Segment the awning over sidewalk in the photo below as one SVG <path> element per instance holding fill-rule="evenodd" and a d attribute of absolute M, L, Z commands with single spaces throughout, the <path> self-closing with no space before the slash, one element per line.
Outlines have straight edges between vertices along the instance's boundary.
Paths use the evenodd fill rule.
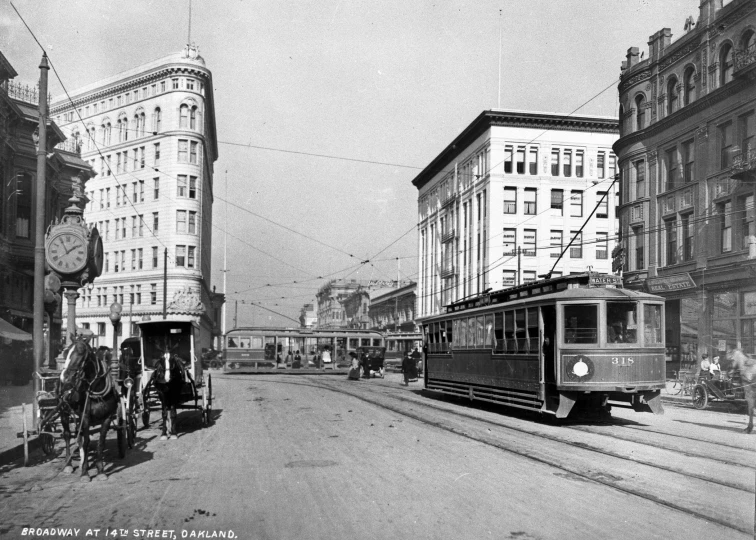
<path fill-rule="evenodd" d="M 32 335 L 14 326 L 8 322 L 0 318 L 0 337 L 21 341 L 32 341 Z"/>

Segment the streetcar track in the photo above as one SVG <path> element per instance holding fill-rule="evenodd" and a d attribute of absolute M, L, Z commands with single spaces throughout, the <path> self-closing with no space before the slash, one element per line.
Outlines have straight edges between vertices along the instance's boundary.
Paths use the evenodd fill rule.
<path fill-rule="evenodd" d="M 637 427 L 620 423 L 616 426 L 628 429 L 648 433 L 652 433 L 680 439 L 688 440 L 700 443 L 701 442 L 714 445 L 720 448 L 729 448 L 731 449 L 752 452 L 756 451 L 756 449 L 724 443 L 718 441 L 697 439 L 689 436 L 665 432 L 655 429 L 649 429 Z M 720 462 L 718 459 L 712 459 L 713 461 Z"/>
<path fill-rule="evenodd" d="M 721 518 L 701 513 L 652 494 L 619 485 L 613 477 L 599 471 L 589 472 L 582 471 L 578 468 L 558 463 L 551 459 L 538 457 L 508 446 L 492 437 L 487 437 L 483 434 L 473 434 L 459 428 L 425 418 L 419 413 L 382 403 L 368 396 L 360 395 L 343 388 L 336 388 L 330 385 L 308 379 L 308 383 L 287 381 L 275 381 L 298 386 L 304 386 L 344 394 L 370 404 L 428 425 L 466 438 L 565 472 L 577 476 L 586 481 L 596 483 L 702 520 L 717 524 L 726 528 L 749 534 L 753 532 L 748 528 L 741 528 Z M 557 443 L 607 455 L 614 458 L 644 465 L 708 483 L 717 484 L 742 492 L 753 493 L 752 491 L 711 479 L 689 475 L 680 471 L 638 461 L 580 444 L 576 444 L 551 436 L 529 432 L 523 429 L 504 425 L 492 421 L 418 401 L 407 399 L 394 392 L 380 392 L 381 396 L 389 397 L 401 402 L 449 414 L 466 419 L 472 420 L 517 432 L 533 437 L 540 437 Z M 374 396 L 378 392 L 371 391 Z"/>

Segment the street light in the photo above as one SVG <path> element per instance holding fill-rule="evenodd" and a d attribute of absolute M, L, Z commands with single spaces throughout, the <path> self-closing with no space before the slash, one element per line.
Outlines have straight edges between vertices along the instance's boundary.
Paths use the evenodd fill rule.
<path fill-rule="evenodd" d="M 110 307 L 110 312 L 109 317 L 113 325 L 113 355 L 111 358 L 111 372 L 115 373 L 115 368 L 116 370 L 118 365 L 117 342 L 117 329 L 121 319 L 122 305 L 115 301 Z"/>

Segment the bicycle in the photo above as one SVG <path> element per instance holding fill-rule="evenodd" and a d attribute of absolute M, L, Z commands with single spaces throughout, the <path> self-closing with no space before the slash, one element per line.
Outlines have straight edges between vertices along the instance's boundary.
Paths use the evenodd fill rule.
<path fill-rule="evenodd" d="M 667 394 L 678 395 L 682 393 L 684 395 L 691 395 L 696 382 L 695 374 L 688 372 L 675 372 L 675 378 L 669 381 L 666 387 Z"/>

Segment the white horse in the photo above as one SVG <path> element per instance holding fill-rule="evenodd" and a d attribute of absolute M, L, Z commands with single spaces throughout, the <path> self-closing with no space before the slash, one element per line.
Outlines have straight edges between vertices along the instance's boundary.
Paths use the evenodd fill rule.
<path fill-rule="evenodd" d="M 743 352 L 741 349 L 732 349 L 727 351 L 727 357 L 731 364 L 730 372 L 737 370 L 740 374 L 741 381 L 743 385 L 745 401 L 746 401 L 749 420 L 748 424 L 744 431 L 750 434 L 753 429 L 753 422 L 754 406 L 756 402 L 756 360 Z"/>

